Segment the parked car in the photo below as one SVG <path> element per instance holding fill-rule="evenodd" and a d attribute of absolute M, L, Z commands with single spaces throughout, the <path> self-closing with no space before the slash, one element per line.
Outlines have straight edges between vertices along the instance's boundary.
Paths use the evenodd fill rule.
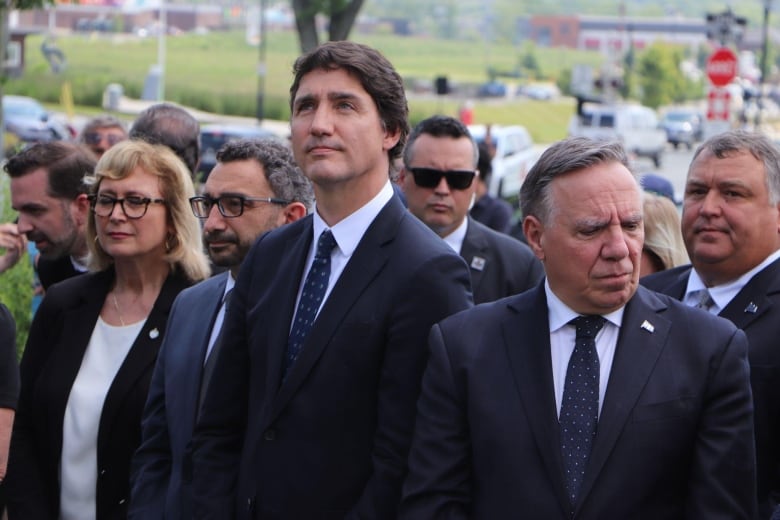
<path fill-rule="evenodd" d="M 216 152 L 227 142 L 243 138 L 254 139 L 263 139 L 270 138 L 280 140 L 279 136 L 275 133 L 267 129 L 252 125 L 230 124 L 210 124 L 201 126 L 201 156 L 198 169 L 201 182 L 205 182 L 216 163 Z"/>
<path fill-rule="evenodd" d="M 506 97 L 507 93 L 507 88 L 505 84 L 498 81 L 489 81 L 479 86 L 477 92 L 477 96 L 481 98 L 488 97 Z"/>
<path fill-rule="evenodd" d="M 588 137 L 592 139 L 613 140 L 620 140 L 628 152 L 640 157 L 645 157 L 651 159 L 656 167 L 660 167 L 666 144 L 666 132 L 661 128 L 655 111 L 647 107 L 639 105 L 608 105 L 597 104 L 584 106 L 581 115 L 573 117 L 569 127 L 569 135 Z"/>
<path fill-rule="evenodd" d="M 54 140 L 68 140 L 74 136 L 74 132 L 65 124 L 53 118 L 43 106 L 35 99 L 23 96 L 5 95 L 2 99 L 2 108 L 4 124 L 6 132 L 12 134 L 22 143 L 48 142 Z"/>
<path fill-rule="evenodd" d="M 694 143 L 702 139 L 703 133 L 703 115 L 694 109 L 677 108 L 668 110 L 664 115 L 662 119 L 661 124 L 665 131 L 667 138 L 667 142 L 671 143 L 675 149 L 681 144 L 685 144 L 688 149 L 692 148 Z"/>
<path fill-rule="evenodd" d="M 524 86 L 518 89 L 518 93 L 531 99 L 540 100 L 550 100 L 559 98 L 561 95 L 560 89 L 554 83 L 533 83 Z"/>
<path fill-rule="evenodd" d="M 495 150 L 495 154 L 492 163 L 493 170 L 488 188 L 489 194 L 514 202 L 517 198 L 522 184 L 528 172 L 538 158 L 539 154 L 535 148 L 532 138 L 525 127 L 518 125 L 505 126 L 491 125 L 490 134 Z M 487 129 L 485 125 L 472 125 L 468 127 L 471 134 L 478 143 L 484 141 Z"/>

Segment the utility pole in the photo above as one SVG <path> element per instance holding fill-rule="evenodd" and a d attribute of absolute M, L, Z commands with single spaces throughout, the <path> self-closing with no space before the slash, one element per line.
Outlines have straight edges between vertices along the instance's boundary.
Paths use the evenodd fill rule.
<path fill-rule="evenodd" d="M 764 89 L 767 77 L 769 73 L 768 68 L 769 38 L 769 16 L 772 0 L 763 0 L 763 15 L 762 38 L 762 54 L 760 63 L 761 71 L 761 76 L 760 80 L 757 100 L 758 108 L 756 116 L 756 127 L 760 126 L 761 111 L 763 107 L 763 103 Z"/>
<path fill-rule="evenodd" d="M 257 69 L 258 80 L 257 93 L 257 98 L 256 117 L 260 125 L 264 118 L 264 100 L 265 80 L 267 72 L 266 56 L 267 48 L 266 8 L 267 0 L 260 0 L 259 19 L 259 59 Z"/>

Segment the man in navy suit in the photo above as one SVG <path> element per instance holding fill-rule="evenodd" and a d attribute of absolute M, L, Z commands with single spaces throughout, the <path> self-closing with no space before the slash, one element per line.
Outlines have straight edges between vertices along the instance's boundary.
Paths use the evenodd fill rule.
<path fill-rule="evenodd" d="M 238 140 L 227 143 L 217 153 L 217 164 L 206 182 L 203 195 L 191 199 L 194 214 L 203 220 L 203 235 L 211 261 L 226 271 L 182 292 L 174 303 L 165 337 L 154 372 L 143 420 L 142 443 L 133 460 L 132 491 L 129 517 L 141 519 L 192 519 L 190 442 L 198 413 L 200 401 L 208 386 L 207 375 L 219 345 L 218 340 L 224 318 L 226 296 L 232 289 L 241 264 L 253 242 L 263 233 L 301 218 L 313 204 L 313 191 L 309 182 L 295 164 L 291 152 L 284 144 L 273 141 Z"/>
<path fill-rule="evenodd" d="M 755 508 L 755 488 L 752 410 L 746 336 L 731 323 L 638 286 L 640 256 L 643 240 L 642 207 L 639 185 L 627 167 L 627 157 L 621 145 L 573 137 L 550 146 L 530 172 L 520 191 L 525 233 L 547 276 L 536 289 L 462 312 L 436 325 L 430 335 L 431 358 L 425 372 L 400 519 L 521 518 L 533 520 L 674 519 L 752 519 Z"/>
<path fill-rule="evenodd" d="M 404 165 L 400 172 L 400 180 L 406 197 L 409 210 L 445 241 L 453 250 L 461 255 L 469 265 L 475 303 L 483 303 L 522 292 L 536 285 L 543 275 L 541 264 L 526 245 L 508 236 L 491 229 L 468 216 L 469 208 L 474 200 L 479 152 L 477 145 L 464 125 L 456 119 L 448 116 L 434 116 L 420 122 L 411 132 L 404 154 Z"/>
<path fill-rule="evenodd" d="M 766 520 L 780 501 L 780 333 L 780 153 L 775 144 L 762 134 L 733 131 L 714 136 L 699 147 L 689 168 L 684 197 L 681 224 L 683 238 L 692 264 L 654 274 L 641 280 L 643 285 L 678 299 L 689 305 L 706 306 L 711 313 L 728 319 L 745 332 L 748 339 L 755 421 L 759 518 Z"/>
<path fill-rule="evenodd" d="M 195 433 L 193 460 L 194 518 L 342 519 L 347 518 L 395 519 L 415 416 L 415 404 L 427 355 L 426 338 L 432 324 L 471 305 L 469 275 L 463 260 L 405 209 L 389 184 L 390 161 L 400 156 L 408 131 L 408 111 L 402 80 L 389 62 L 376 50 L 350 41 L 328 42 L 296 60 L 291 95 L 291 140 L 296 160 L 315 188 L 316 210 L 311 216 L 262 236 L 250 251 L 236 283 L 225 327 L 225 337 Z"/>

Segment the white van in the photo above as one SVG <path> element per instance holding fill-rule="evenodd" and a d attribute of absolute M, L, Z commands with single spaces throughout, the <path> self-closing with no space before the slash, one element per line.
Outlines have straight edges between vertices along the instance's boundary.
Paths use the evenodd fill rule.
<path fill-rule="evenodd" d="M 627 151 L 637 156 L 651 159 L 656 167 L 660 167 L 666 144 L 666 133 L 660 125 L 656 112 L 647 107 L 638 105 L 585 105 L 581 116 L 573 116 L 569 130 L 570 135 L 602 140 L 620 140 Z"/>
<path fill-rule="evenodd" d="M 492 163 L 492 174 L 488 191 L 491 195 L 505 199 L 512 200 L 517 198 L 522 184 L 528 172 L 538 158 L 539 154 L 535 148 L 532 138 L 524 126 L 517 125 L 505 126 L 491 125 L 490 130 L 492 140 L 495 146 L 495 153 Z M 467 128 L 477 143 L 484 141 L 486 130 L 486 125 L 471 125 Z"/>

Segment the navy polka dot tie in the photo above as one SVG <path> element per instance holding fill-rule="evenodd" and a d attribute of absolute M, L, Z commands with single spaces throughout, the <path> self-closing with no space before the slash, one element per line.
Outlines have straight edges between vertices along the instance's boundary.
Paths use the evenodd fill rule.
<path fill-rule="evenodd" d="M 599 400 L 599 361 L 595 343 L 595 337 L 606 321 L 602 316 L 580 316 L 569 322 L 576 327 L 575 347 L 568 364 L 559 421 L 567 491 L 572 503 L 575 504 L 583 478 L 597 428 Z"/>
<path fill-rule="evenodd" d="M 315 257 L 305 280 L 299 303 L 296 312 L 288 341 L 284 371 L 285 376 L 298 357 L 307 335 L 315 319 L 327 289 L 330 275 L 331 253 L 335 246 L 336 242 L 330 230 L 326 230 L 319 236 Z"/>

